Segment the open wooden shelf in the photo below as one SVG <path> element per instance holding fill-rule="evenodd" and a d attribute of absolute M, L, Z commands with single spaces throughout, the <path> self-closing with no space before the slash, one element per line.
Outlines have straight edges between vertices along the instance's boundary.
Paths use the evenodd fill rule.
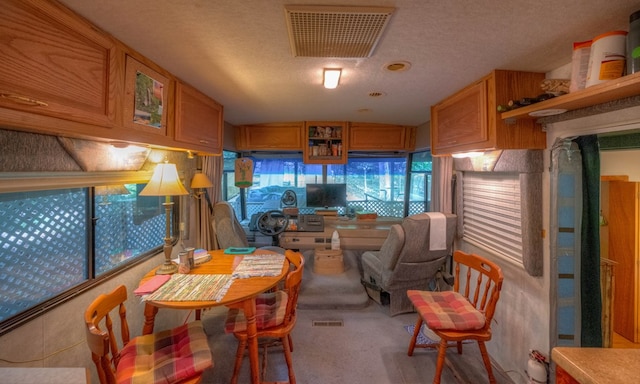
<path fill-rule="evenodd" d="M 530 116 L 530 113 L 550 109 L 566 109 L 569 111 L 583 108 L 633 96 L 640 95 L 640 72 L 592 86 L 588 88 L 560 96 L 527 106 L 508 111 L 501 114 L 502 119 L 536 119 L 541 116 Z"/>

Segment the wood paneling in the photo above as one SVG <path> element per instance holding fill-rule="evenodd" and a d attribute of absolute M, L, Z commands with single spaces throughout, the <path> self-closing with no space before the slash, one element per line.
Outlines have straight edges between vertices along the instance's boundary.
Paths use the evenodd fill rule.
<path fill-rule="evenodd" d="M 610 181 L 609 186 L 609 258 L 618 263 L 616 267 L 614 314 L 613 320 L 615 332 L 636 343 L 640 341 L 638 330 L 638 320 L 639 280 L 638 265 L 640 261 L 639 246 L 639 236 L 640 224 L 638 215 L 639 205 L 639 182 Z"/>

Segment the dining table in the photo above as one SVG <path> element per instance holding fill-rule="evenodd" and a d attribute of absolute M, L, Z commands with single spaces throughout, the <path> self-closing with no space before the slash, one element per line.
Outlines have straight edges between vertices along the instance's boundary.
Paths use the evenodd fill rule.
<path fill-rule="evenodd" d="M 217 300 L 190 300 L 186 301 L 145 299 L 143 334 L 153 334 L 155 318 L 160 308 L 186 310 L 196 310 L 198 320 L 200 311 L 206 309 L 218 306 L 224 306 L 241 308 L 244 312 L 247 324 L 247 337 L 251 374 L 251 383 L 260 383 L 256 314 L 256 296 L 273 288 L 286 276 L 289 269 L 289 264 L 284 257 L 280 271 L 266 276 L 248 277 L 250 276 L 234 277 L 225 294 Z M 232 275 L 240 263 L 249 255 L 279 255 L 277 252 L 259 249 L 247 254 L 228 254 L 223 250 L 215 250 L 207 251 L 212 258 L 190 270 L 189 275 Z M 139 286 L 141 286 L 155 277 L 157 268 L 154 268 L 142 277 Z"/>

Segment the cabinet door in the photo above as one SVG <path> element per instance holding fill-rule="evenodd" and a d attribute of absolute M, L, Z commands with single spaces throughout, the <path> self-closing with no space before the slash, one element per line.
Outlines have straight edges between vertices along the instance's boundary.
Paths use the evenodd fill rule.
<path fill-rule="evenodd" d="M 236 135 L 236 147 L 240 150 L 282 150 L 303 151 L 303 129 L 304 125 L 301 121 L 291 123 L 280 123 L 253 125 L 239 126 Z"/>
<path fill-rule="evenodd" d="M 178 82 L 176 89 L 176 113 L 175 140 L 186 145 L 185 147 L 211 154 L 222 154 L 223 116 L 223 109 L 221 105 L 192 87 L 188 85 Z"/>
<path fill-rule="evenodd" d="M 0 110 L 4 121 L 12 125 L 59 133 L 72 130 L 59 120 L 38 118 L 33 116 L 45 116 L 110 128 L 114 123 L 115 84 L 117 67 L 114 41 L 94 29 L 87 23 L 68 10 L 50 2 L 17 0 L 4 0 L 0 13 L 0 54 L 2 65 L 0 73 Z M 85 134 L 87 129 L 74 128 Z"/>
<path fill-rule="evenodd" d="M 306 122 L 305 127 L 305 136 L 307 143 L 304 147 L 303 151 L 304 163 L 315 164 L 346 164 L 347 160 L 348 136 L 347 127 L 347 123 L 343 122 Z"/>
<path fill-rule="evenodd" d="M 446 149 L 454 148 L 458 150 L 470 150 L 482 147 L 484 142 L 489 141 L 489 134 L 487 116 L 487 82 L 483 80 L 470 86 L 453 96 L 431 107 L 431 135 L 433 154 L 449 153 Z"/>
<path fill-rule="evenodd" d="M 349 127 L 349 150 L 370 151 L 409 151 L 415 149 L 415 127 L 381 124 L 359 123 L 351 123 Z"/>
<path fill-rule="evenodd" d="M 166 137 L 168 133 L 167 127 L 168 115 L 171 103 L 169 97 L 172 84 L 169 75 L 152 68 L 131 56 L 127 55 L 125 71 L 125 91 L 123 111 L 124 127 L 144 132 L 155 134 Z"/>
<path fill-rule="evenodd" d="M 611 181 L 609 185 L 609 258 L 618 263 L 616 267 L 616 276 L 614 292 L 614 313 L 613 317 L 614 331 L 629 340 L 636 343 L 640 341 L 638 318 L 639 302 L 639 262 L 638 258 L 639 246 L 639 208 L 638 197 L 640 184 L 635 182 Z"/>
<path fill-rule="evenodd" d="M 578 384 L 580 383 L 576 380 L 567 372 L 561 367 L 558 364 L 556 367 L 556 384 Z"/>

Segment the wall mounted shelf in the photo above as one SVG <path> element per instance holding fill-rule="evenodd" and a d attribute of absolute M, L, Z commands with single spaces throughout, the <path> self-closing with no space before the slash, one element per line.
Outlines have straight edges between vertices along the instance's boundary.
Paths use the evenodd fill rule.
<path fill-rule="evenodd" d="M 536 119 L 543 115 L 545 110 L 564 109 L 568 111 L 584 108 L 628 97 L 640 95 L 640 73 L 636 73 L 613 80 L 592 86 L 578 91 L 563 95 L 537 103 L 500 114 L 503 120 L 510 119 Z M 530 113 L 538 114 L 538 116 L 531 116 Z"/>

